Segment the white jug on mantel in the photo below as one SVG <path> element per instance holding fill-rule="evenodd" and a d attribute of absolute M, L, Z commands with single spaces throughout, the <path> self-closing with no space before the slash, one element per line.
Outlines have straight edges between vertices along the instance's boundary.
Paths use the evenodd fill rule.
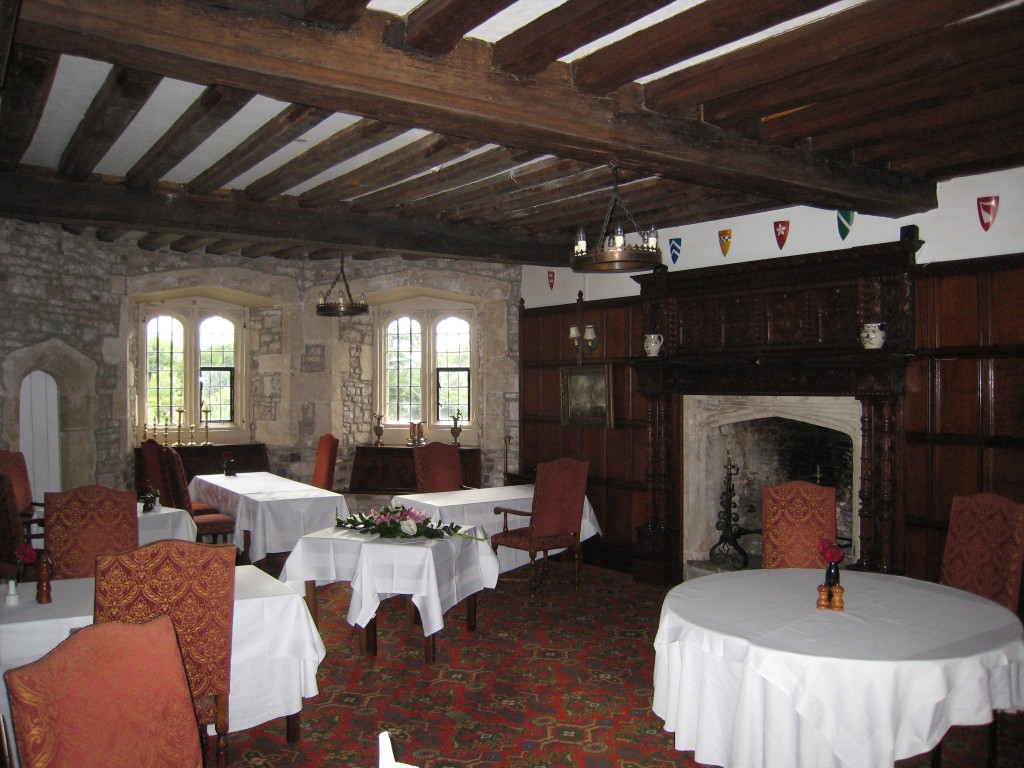
<path fill-rule="evenodd" d="M 663 343 L 663 335 L 655 333 L 653 334 L 646 334 L 644 338 L 644 349 L 647 355 L 651 357 L 658 356 L 661 347 Z"/>

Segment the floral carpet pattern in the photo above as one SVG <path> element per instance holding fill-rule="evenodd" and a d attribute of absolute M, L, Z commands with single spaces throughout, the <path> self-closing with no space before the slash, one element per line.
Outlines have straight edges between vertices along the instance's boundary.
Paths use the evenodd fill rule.
<path fill-rule="evenodd" d="M 229 764 L 254 768 L 376 768 L 378 731 L 390 730 L 397 760 L 424 768 L 701 768 L 690 753 L 674 751 L 671 736 L 651 710 L 654 640 L 665 589 L 635 584 L 629 575 L 585 565 L 579 593 L 572 591 L 569 566 L 553 564 L 549 577 L 531 598 L 522 572 L 502 575 L 497 589 L 479 595 L 477 633 L 467 633 L 462 605 L 450 612 L 437 644 L 437 661 L 431 666 L 424 665 L 422 629 L 411 624 L 403 597 L 383 601 L 378 617 L 378 656 L 373 660 L 360 654 L 357 631 L 345 622 L 350 592 L 347 582 L 319 588 L 320 628 L 328 653 L 319 670 L 320 695 L 305 702 L 301 742 L 293 746 L 286 743 L 283 719 L 230 736 Z M 944 768 L 984 766 L 985 729 L 955 729 L 944 742 Z M 1021 768 L 1023 716 L 1009 717 L 1000 742 L 1000 768 Z M 924 768 L 931 764 L 927 755 L 897 762 L 897 768 Z"/>

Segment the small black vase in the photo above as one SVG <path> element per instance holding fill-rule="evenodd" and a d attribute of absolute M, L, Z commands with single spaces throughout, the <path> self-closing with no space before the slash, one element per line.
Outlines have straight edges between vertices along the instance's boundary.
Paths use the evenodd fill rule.
<path fill-rule="evenodd" d="M 223 461 L 223 471 L 225 476 L 236 476 L 236 463 L 234 459 L 228 459 Z"/>
<path fill-rule="evenodd" d="M 825 583 L 827 587 L 840 586 L 840 576 L 838 563 L 828 563 L 825 573 Z"/>

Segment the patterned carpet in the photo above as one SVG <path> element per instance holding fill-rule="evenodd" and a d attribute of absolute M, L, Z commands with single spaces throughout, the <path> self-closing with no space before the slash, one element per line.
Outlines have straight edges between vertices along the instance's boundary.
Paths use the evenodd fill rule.
<path fill-rule="evenodd" d="M 390 730 L 397 760 L 425 768 L 657 768 L 661 766 L 699 767 L 690 754 L 673 750 L 671 737 L 651 710 L 654 637 L 665 590 L 635 584 L 629 575 L 586 566 L 579 595 L 572 591 L 568 566 L 552 567 L 552 575 L 532 600 L 519 572 L 503 576 L 497 589 L 480 595 L 477 633 L 466 633 L 461 606 L 448 615 L 437 649 L 437 663 L 424 666 L 421 628 L 410 625 L 402 597 L 384 602 L 379 617 L 378 657 L 374 660 L 359 655 L 357 631 L 345 622 L 350 589 L 342 582 L 319 590 L 321 630 L 328 654 L 320 669 L 320 695 L 305 702 L 301 743 L 287 745 L 283 719 L 230 737 L 230 765 L 256 768 L 377 767 L 377 733 Z M 957 729 L 946 737 L 945 768 L 984 766 L 984 729 Z M 1021 768 L 1023 716 L 1017 716 L 1001 738 L 999 768 Z M 927 768 L 930 759 L 924 756 L 898 762 L 897 768 Z"/>

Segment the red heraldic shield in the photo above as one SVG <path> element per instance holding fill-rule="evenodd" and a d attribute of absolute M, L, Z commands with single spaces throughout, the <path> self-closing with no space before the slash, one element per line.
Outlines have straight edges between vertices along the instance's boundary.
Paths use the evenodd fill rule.
<path fill-rule="evenodd" d="M 787 240 L 790 229 L 790 222 L 786 220 L 774 222 L 774 229 L 776 241 L 779 249 L 782 250 Z"/>
<path fill-rule="evenodd" d="M 555 274 L 556 274 L 554 270 L 548 270 L 547 274 L 548 280 L 549 289 L 553 290 L 555 282 Z"/>
<path fill-rule="evenodd" d="M 977 209 L 980 223 L 984 231 L 988 231 L 996 219 L 999 203 L 999 196 L 988 196 L 977 198 Z"/>

